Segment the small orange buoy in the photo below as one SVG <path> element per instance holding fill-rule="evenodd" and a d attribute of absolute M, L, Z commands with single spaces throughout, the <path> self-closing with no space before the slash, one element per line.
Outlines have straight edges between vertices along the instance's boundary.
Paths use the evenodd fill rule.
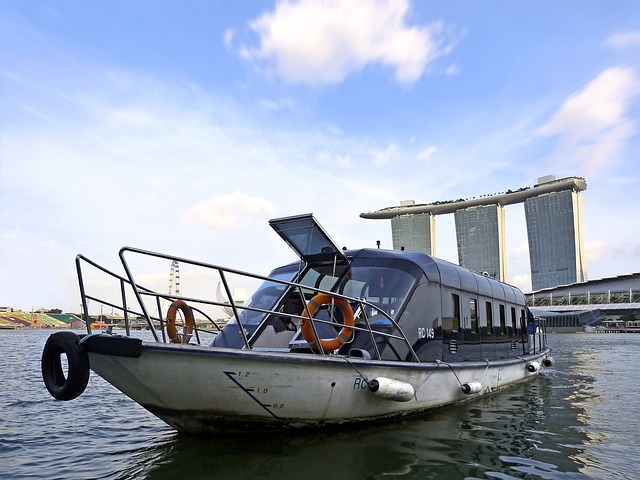
<path fill-rule="evenodd" d="M 305 340 L 315 349 L 319 343 L 324 353 L 336 350 L 346 343 L 351 337 L 353 333 L 354 317 L 353 311 L 348 301 L 344 299 L 327 294 L 322 293 L 313 297 L 307 305 L 307 307 L 301 315 L 308 318 L 307 311 L 312 318 L 321 306 L 329 303 L 334 300 L 335 305 L 340 308 L 344 322 L 344 326 L 336 337 L 330 340 L 317 339 L 316 335 L 310 320 L 302 319 L 300 326 Z"/>
<path fill-rule="evenodd" d="M 192 310 L 183 300 L 175 300 L 169 307 L 167 314 L 167 319 L 166 332 L 172 343 L 188 343 L 195 327 L 195 323 Z M 177 310 L 182 310 L 185 319 L 185 323 L 187 327 L 187 339 L 183 342 L 181 336 L 177 331 L 175 323 Z"/>

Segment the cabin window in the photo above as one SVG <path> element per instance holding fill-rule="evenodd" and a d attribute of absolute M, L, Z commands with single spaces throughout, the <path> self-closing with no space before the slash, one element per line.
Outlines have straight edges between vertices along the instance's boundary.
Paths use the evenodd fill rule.
<path fill-rule="evenodd" d="M 452 294 L 453 306 L 453 319 L 452 330 L 460 331 L 460 296 L 456 294 Z"/>
<path fill-rule="evenodd" d="M 516 334 L 517 329 L 516 314 L 516 309 L 515 307 L 511 307 L 511 326 L 512 330 L 511 334 L 515 336 Z"/>
<path fill-rule="evenodd" d="M 500 304 L 499 306 L 500 322 L 500 334 L 505 335 L 506 333 L 506 318 L 505 305 Z"/>
<path fill-rule="evenodd" d="M 288 287 L 279 283 L 269 281 L 265 281 L 260 286 L 253 294 L 250 299 L 244 306 L 264 310 L 274 310 L 278 301 L 283 295 Z M 252 310 L 241 309 L 239 313 L 240 320 L 245 328 L 249 325 L 256 326 L 262 322 L 266 316 L 266 313 Z M 283 270 L 272 272 L 270 276 L 277 280 L 292 281 L 296 274 L 296 270 Z M 228 323 L 233 324 L 236 321 Z"/>
<path fill-rule="evenodd" d="M 420 272 L 411 265 L 406 263 L 406 268 L 398 268 L 398 264 L 391 264 L 385 265 L 386 262 L 376 261 L 374 266 L 369 266 L 367 259 L 354 260 L 354 261 L 347 275 L 340 286 L 339 291 L 346 295 L 364 299 L 374 305 L 376 308 L 366 314 L 374 317 L 382 312 L 394 319 L 419 278 Z M 405 267 L 403 262 L 400 266 Z"/>
<path fill-rule="evenodd" d="M 470 315 L 471 327 L 471 331 L 477 333 L 478 331 L 477 307 L 477 300 L 474 298 L 470 298 Z"/>
<path fill-rule="evenodd" d="M 487 321 L 486 319 L 487 325 L 487 333 L 492 334 L 493 334 L 493 315 L 492 306 L 491 302 L 486 302 L 486 313 Z"/>
<path fill-rule="evenodd" d="M 269 311 L 276 308 L 279 301 L 287 290 L 287 286 L 279 283 L 267 280 L 261 284 L 259 288 L 254 292 L 249 301 L 244 304 L 245 307 L 251 307 L 257 309 L 258 311 L 242 309 L 238 312 L 238 316 L 246 335 L 252 338 L 255 333 L 260 334 L 261 330 L 257 330 L 269 314 L 259 310 Z M 238 327 L 238 319 L 233 315 L 213 341 L 212 346 L 232 348 L 242 348 L 245 344 Z M 277 280 L 293 281 L 297 274 L 297 268 L 293 267 L 287 267 L 272 271 L 270 277 Z"/>
<path fill-rule="evenodd" d="M 331 290 L 337 281 L 337 276 L 322 273 L 315 269 L 308 269 L 300 281 L 301 284 L 311 287 L 319 288 L 327 290 Z M 314 290 L 310 289 L 304 289 L 305 295 L 310 298 L 314 295 Z"/>

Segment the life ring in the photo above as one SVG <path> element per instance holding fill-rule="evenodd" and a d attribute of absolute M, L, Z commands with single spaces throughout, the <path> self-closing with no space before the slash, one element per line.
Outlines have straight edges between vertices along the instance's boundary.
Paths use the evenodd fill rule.
<path fill-rule="evenodd" d="M 73 332 L 63 331 L 51 335 L 47 340 L 43 350 L 41 362 L 41 371 L 46 388 L 53 397 L 59 400 L 71 400 L 76 398 L 84 392 L 89 380 L 89 361 L 86 351 L 78 345 L 81 338 Z M 67 358 L 67 376 L 63 371 L 61 359 L 63 353 Z"/>
<path fill-rule="evenodd" d="M 183 300 L 175 300 L 169 307 L 167 313 L 167 320 L 166 331 L 169 338 L 173 343 L 182 343 L 182 336 L 178 332 L 175 323 L 177 310 L 182 310 L 187 328 L 187 340 L 183 343 L 188 343 L 191 337 L 195 324 L 192 310 Z"/>
<path fill-rule="evenodd" d="M 337 350 L 351 338 L 353 331 L 350 327 L 354 327 L 354 316 L 352 308 L 347 300 L 327 294 L 322 293 L 315 296 L 308 302 L 307 307 L 302 314 L 302 317 L 308 318 L 308 314 L 312 318 L 321 306 L 329 303 L 334 300 L 335 305 L 339 307 L 343 317 L 344 325 L 336 337 L 330 340 L 318 339 L 323 352 L 329 352 Z M 310 320 L 303 319 L 300 325 L 302 333 L 305 339 L 313 348 L 317 348 L 317 338 Z"/>

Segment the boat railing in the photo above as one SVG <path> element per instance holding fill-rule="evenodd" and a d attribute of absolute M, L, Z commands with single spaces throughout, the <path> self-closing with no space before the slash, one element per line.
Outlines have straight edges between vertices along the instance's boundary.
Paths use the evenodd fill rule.
<path fill-rule="evenodd" d="M 530 347 L 531 353 L 540 353 L 548 348 L 547 335 L 547 323 L 545 318 L 539 317 L 534 317 L 534 334 L 530 336 L 530 340 L 531 344 Z"/>
<path fill-rule="evenodd" d="M 183 329 L 182 341 L 186 343 L 192 334 L 196 344 L 204 344 L 202 334 L 217 335 L 221 330 L 221 325 L 230 319 L 237 322 L 245 349 L 253 349 L 260 332 L 251 336 L 247 335 L 247 325 L 243 325 L 243 312 L 261 315 L 263 320 L 273 315 L 298 323 L 306 317 L 310 317 L 307 303 L 311 297 L 320 294 L 328 294 L 334 299 L 345 299 L 353 308 L 356 320 L 352 328 L 352 339 L 358 331 L 369 336 L 373 358 L 382 359 L 379 343 L 387 343 L 391 340 L 402 341 L 414 362 L 420 361 L 400 326 L 385 310 L 365 299 L 352 297 L 320 288 L 207 263 L 155 252 L 124 246 L 119 255 L 125 274 L 118 274 L 81 255 L 75 257 L 84 318 L 88 333 L 92 333 L 89 303 L 114 310 L 121 313 L 126 335 L 130 337 L 132 328 L 140 328 L 139 321 L 143 320 L 146 328 L 151 332 L 155 341 L 167 343 L 172 341 L 166 334 L 167 321 L 165 304 L 181 300 L 189 305 L 196 319 L 191 332 L 186 325 L 180 325 L 176 318 L 176 325 Z M 216 274 L 209 277 L 221 284 L 226 298 L 204 299 L 199 296 L 192 296 L 175 293 L 160 293 L 157 288 L 151 288 L 136 281 L 128 259 L 129 255 L 138 255 L 205 269 Z M 288 313 L 250 304 L 244 305 L 234 299 L 229 283 L 231 276 L 241 277 L 262 283 L 267 282 L 298 295 L 305 306 L 303 311 Z M 100 277 L 97 290 L 107 283 L 101 277 L 106 276 L 112 289 L 99 295 L 88 291 L 88 267 L 92 267 Z M 316 338 L 320 338 L 317 329 L 319 325 L 328 324 L 337 327 L 335 319 L 314 318 L 311 324 Z M 227 320 L 216 319 L 211 307 L 223 308 L 229 314 Z M 375 330 L 372 315 L 378 323 L 382 321 L 391 326 L 387 331 Z M 298 344 L 305 344 L 298 325 L 294 338 L 298 338 Z M 114 281 L 117 285 L 116 294 L 112 296 Z M 317 347 L 322 352 L 321 341 Z M 263 329 L 268 326 L 264 321 Z"/>

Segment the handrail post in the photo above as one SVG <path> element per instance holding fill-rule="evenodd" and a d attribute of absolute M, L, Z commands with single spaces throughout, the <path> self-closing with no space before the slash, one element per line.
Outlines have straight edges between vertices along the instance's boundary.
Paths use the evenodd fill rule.
<path fill-rule="evenodd" d="M 229 287 L 223 270 L 217 269 L 219 274 L 228 299 L 237 322 L 239 327 L 240 333 L 243 339 L 246 348 L 251 349 L 248 339 L 246 335 L 244 327 L 242 324 L 238 310 L 236 306 Z"/>
<path fill-rule="evenodd" d="M 305 311 L 313 331 L 314 335 L 316 339 L 316 343 L 321 354 L 325 354 L 324 350 L 322 346 L 320 337 L 315 325 L 313 321 L 313 316 L 312 316 L 308 307 L 308 304 L 305 300 L 304 305 L 304 311 Z M 317 290 L 313 291 L 317 292 Z M 313 295 L 317 295 L 317 293 Z"/>
<path fill-rule="evenodd" d="M 88 334 L 91 334 L 91 329 L 90 320 L 86 298 L 85 290 L 80 261 L 83 259 L 82 255 L 76 255 L 76 267 L 78 278 L 82 304 L 82 308 L 83 310 L 82 315 L 84 319 Z"/>
<path fill-rule="evenodd" d="M 153 335 L 156 342 L 160 341 L 159 340 L 155 327 L 152 322 L 147 310 L 146 306 L 141 296 L 125 258 L 124 257 L 124 253 L 127 249 L 127 247 L 124 247 L 120 250 L 119 255 L 122 263 L 137 300 L 141 308 L 149 326 L 149 328 Z"/>
<path fill-rule="evenodd" d="M 124 318 L 126 335 L 130 337 L 130 330 L 128 310 L 127 306 L 126 297 L 126 292 L 124 282 L 121 278 L 120 282 L 122 299 L 123 309 L 123 314 Z"/>

